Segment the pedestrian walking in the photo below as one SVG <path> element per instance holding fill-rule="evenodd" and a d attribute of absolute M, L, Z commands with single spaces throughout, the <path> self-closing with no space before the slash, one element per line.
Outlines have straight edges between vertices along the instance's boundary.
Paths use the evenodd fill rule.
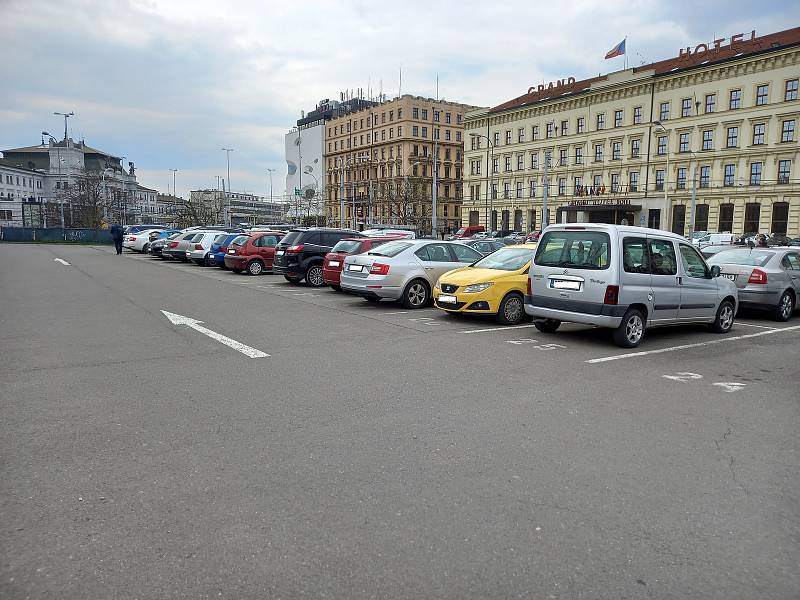
<path fill-rule="evenodd" d="M 117 255 L 121 255 L 122 253 L 123 231 L 122 227 L 116 223 L 111 226 L 110 231 L 116 250 Z"/>

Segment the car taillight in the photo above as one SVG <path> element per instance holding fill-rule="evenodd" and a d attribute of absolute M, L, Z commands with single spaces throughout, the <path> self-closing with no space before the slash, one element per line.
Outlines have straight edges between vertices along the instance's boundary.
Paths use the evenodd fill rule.
<path fill-rule="evenodd" d="M 297 244 L 299 245 L 294 245 L 287 248 L 286 252 L 291 253 L 295 253 L 299 252 L 303 250 L 304 246 L 303 244 Z"/>
<path fill-rule="evenodd" d="M 177 247 L 178 243 L 179 242 L 172 241 L 174 242 L 170 242 L 169 246 L 170 248 L 174 248 Z"/>
<path fill-rule="evenodd" d="M 390 266 L 388 264 L 378 263 L 373 263 L 370 269 L 370 274 L 383 275 L 388 275 Z"/>
<path fill-rule="evenodd" d="M 605 292 L 604 300 L 604 304 L 609 305 L 617 305 L 618 301 L 619 287 L 615 285 L 608 285 Z"/>
<path fill-rule="evenodd" d="M 135 241 L 137 238 L 134 236 L 130 236 L 129 239 L 129 241 Z"/>
<path fill-rule="evenodd" d="M 202 250 L 204 249 L 202 245 L 203 244 L 195 244 L 194 249 L 197 250 Z"/>
<path fill-rule="evenodd" d="M 747 283 L 762 284 L 767 284 L 768 279 L 767 277 L 767 273 L 761 270 L 762 269 L 754 268 L 750 276 Z"/>
<path fill-rule="evenodd" d="M 219 248 L 219 252 L 226 253 L 228 252 L 228 247 L 222 246 Z"/>
<path fill-rule="evenodd" d="M 527 293 L 528 295 L 532 295 L 532 287 L 531 280 L 529 277 L 527 280 Z"/>

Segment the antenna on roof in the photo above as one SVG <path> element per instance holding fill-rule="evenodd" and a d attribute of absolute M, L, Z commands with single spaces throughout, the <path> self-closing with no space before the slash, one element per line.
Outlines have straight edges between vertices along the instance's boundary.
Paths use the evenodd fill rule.
<path fill-rule="evenodd" d="M 398 95 L 399 99 L 402 95 L 402 65 L 400 65 L 399 70 L 399 80 Z"/>

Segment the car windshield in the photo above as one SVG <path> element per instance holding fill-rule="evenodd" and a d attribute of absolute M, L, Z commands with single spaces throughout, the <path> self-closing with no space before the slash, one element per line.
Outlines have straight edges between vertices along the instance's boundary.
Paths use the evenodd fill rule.
<path fill-rule="evenodd" d="M 284 245 L 292 245 L 297 238 L 302 235 L 306 231 L 290 231 L 282 238 L 280 243 Z"/>
<path fill-rule="evenodd" d="M 249 237 L 245 235 L 241 235 L 236 237 L 232 240 L 231 245 L 240 245 L 240 246 L 244 245 L 247 241 Z"/>
<path fill-rule="evenodd" d="M 502 270 L 509 271 L 514 271 L 522 268 L 529 263 L 533 255 L 534 250 L 527 248 L 502 248 L 483 258 L 472 265 L 472 267 Z"/>
<path fill-rule="evenodd" d="M 599 270 L 608 268 L 610 240 L 607 233 L 598 231 L 576 230 L 557 230 L 546 232 L 542 237 L 536 251 L 535 264 L 542 266 L 578 268 L 580 269 Z"/>
<path fill-rule="evenodd" d="M 725 250 L 717 253 L 707 261 L 710 264 L 733 264 L 751 266 L 763 266 L 776 254 L 770 250 L 746 249 L 739 249 Z"/>
<path fill-rule="evenodd" d="M 366 254 L 376 256 L 394 257 L 406 249 L 412 246 L 413 244 L 403 241 L 393 241 L 382 245 L 377 249 L 371 250 Z"/>
<path fill-rule="evenodd" d="M 461 228 L 459 229 L 458 229 L 455 235 L 463 235 L 466 231 L 466 229 L 465 228 Z"/>
<path fill-rule="evenodd" d="M 217 235 L 214 239 L 214 243 L 217 244 L 222 244 L 227 237 L 228 234 L 219 234 L 221 235 Z"/>
<path fill-rule="evenodd" d="M 179 231 L 168 236 L 167 240 L 173 240 L 179 237 L 181 234 Z"/>
<path fill-rule="evenodd" d="M 361 246 L 361 242 L 353 240 L 340 240 L 331 250 L 331 252 L 351 253 L 355 253 Z"/>

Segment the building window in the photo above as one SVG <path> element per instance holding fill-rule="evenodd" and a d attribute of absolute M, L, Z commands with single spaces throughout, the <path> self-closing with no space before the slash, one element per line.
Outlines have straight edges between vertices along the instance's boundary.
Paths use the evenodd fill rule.
<path fill-rule="evenodd" d="M 415 125 L 413 126 L 412 127 L 412 136 L 415 137 L 419 137 L 419 127 Z M 480 138 L 474 138 L 473 136 L 473 149 L 477 149 L 474 146 L 474 140 L 475 140 Z"/>
<path fill-rule="evenodd" d="M 547 123 L 546 126 L 546 138 L 550 138 L 553 137 L 554 131 L 554 124 L 552 123 Z"/>
<path fill-rule="evenodd" d="M 779 160 L 778 171 L 778 184 L 788 184 L 790 179 L 791 161 L 787 159 Z"/>
<path fill-rule="evenodd" d="M 617 128 L 622 126 L 623 124 L 623 111 L 621 110 L 615 110 L 614 113 L 614 127 Z"/>
<path fill-rule="evenodd" d="M 505 171 L 508 172 L 512 170 L 511 168 L 512 160 L 510 156 L 506 156 L 505 159 Z"/>
<path fill-rule="evenodd" d="M 536 180 L 532 180 L 530 181 L 529 190 L 529 196 L 533 198 L 534 197 L 536 197 Z"/>
<path fill-rule="evenodd" d="M 492 173 L 498 173 L 499 171 L 499 158 L 493 158 L 492 165 Z"/>
<path fill-rule="evenodd" d="M 512 131 L 508 129 L 505 133 L 505 144 L 509 146 L 512 142 Z"/>
<path fill-rule="evenodd" d="M 583 149 L 582 147 L 578 147 L 576 148 L 575 149 L 575 165 L 579 165 L 583 164 Z"/>
<path fill-rule="evenodd" d="M 738 126 L 727 127 L 727 148 L 734 148 L 738 146 Z"/>
<path fill-rule="evenodd" d="M 710 187 L 710 166 L 700 166 L 700 180 L 699 184 L 700 188 L 706 188 Z"/>
<path fill-rule="evenodd" d="M 433 118 L 434 122 L 439 122 L 440 120 L 440 113 L 438 110 L 434 110 L 433 113 Z"/>
<path fill-rule="evenodd" d="M 585 118 L 583 117 L 579 117 L 577 118 L 577 122 L 576 129 L 577 133 L 583 133 L 585 129 Z"/>
<path fill-rule="evenodd" d="M 558 183 L 558 195 L 563 197 L 566 193 L 566 178 L 559 178 Z"/>
<path fill-rule="evenodd" d="M 757 86 L 756 103 L 757 106 L 764 105 L 768 104 L 769 86 L 768 84 L 767 84 Z"/>
<path fill-rule="evenodd" d="M 763 163 L 759 162 L 753 162 L 750 166 L 750 184 L 755 186 L 761 184 L 762 173 L 763 169 Z"/>
<path fill-rule="evenodd" d="M 681 117 L 687 117 L 691 116 L 692 100 L 691 98 L 683 98 L 681 105 Z"/>
<path fill-rule="evenodd" d="M 731 203 L 724 203 L 719 206 L 719 215 L 718 230 L 721 232 L 731 232 L 733 228 L 734 205 Z"/>
<path fill-rule="evenodd" d="M 582 187 L 582 178 L 578 176 L 574 178 L 574 183 L 573 194 L 576 195 L 581 191 Z"/>
<path fill-rule="evenodd" d="M 559 166 L 567 166 L 568 162 L 568 149 L 560 149 L 559 152 Z"/>
<path fill-rule="evenodd" d="M 753 145 L 763 145 L 765 140 L 765 126 L 764 122 L 759 124 L 755 124 L 753 128 Z"/>
<path fill-rule="evenodd" d="M 538 153 L 531 152 L 530 157 L 530 168 L 533 169 L 538 169 Z"/>
<path fill-rule="evenodd" d="M 735 180 L 735 164 L 726 164 L 724 167 L 724 176 L 723 185 L 726 187 L 730 187 L 734 186 Z"/>
<path fill-rule="evenodd" d="M 516 167 L 518 171 L 524 170 L 524 154 L 518 154 L 517 157 L 517 167 Z"/>
<path fill-rule="evenodd" d="M 561 135 L 563 136 L 568 135 L 568 121 L 566 120 L 562 120 L 561 123 Z"/>
<path fill-rule="evenodd" d="M 689 152 L 689 133 L 679 133 L 679 152 Z"/>
<path fill-rule="evenodd" d="M 781 234 L 785 235 L 787 232 L 789 203 L 785 202 L 777 202 L 772 205 L 772 222 L 770 231 L 776 234 Z"/>
<path fill-rule="evenodd" d="M 640 156 L 641 144 L 641 140 L 637 139 L 631 140 L 631 155 L 633 158 L 637 158 Z"/>
<path fill-rule="evenodd" d="M 461 131 L 457 131 L 456 134 L 456 140 L 457 142 L 461 142 L 462 140 L 462 135 Z M 449 135 L 449 130 L 448 133 Z"/>
<path fill-rule="evenodd" d="M 412 107 L 412 118 L 417 119 L 419 118 L 419 108 L 414 107 L 413 109 Z M 369 124 L 369 119 L 368 121 L 368 126 Z"/>
<path fill-rule="evenodd" d="M 428 136 L 428 128 L 424 126 L 421 129 L 422 138 L 427 138 Z"/>
<path fill-rule="evenodd" d="M 423 120 L 427 120 L 428 116 L 428 110 L 426 109 L 422 109 L 421 112 L 421 117 Z"/>
<path fill-rule="evenodd" d="M 537 126 L 533 126 L 532 129 L 532 138 L 534 141 L 539 139 L 539 127 Z"/>
<path fill-rule="evenodd" d="M 638 171 L 634 171 L 629 173 L 629 192 L 638 192 L 639 173 Z"/>
<path fill-rule="evenodd" d="M 599 113 L 596 117 L 596 128 L 597 130 L 601 130 L 605 128 L 605 117 L 604 113 Z"/>
<path fill-rule="evenodd" d="M 599 162 L 603 160 L 603 145 L 601 144 L 596 144 L 595 147 L 594 158 L 595 162 Z"/>
<path fill-rule="evenodd" d="M 640 124 L 642 121 L 642 106 L 638 106 L 633 108 L 633 124 Z"/>
<path fill-rule="evenodd" d="M 616 141 L 612 143 L 612 153 L 611 160 L 621 160 L 621 142 Z"/>
<path fill-rule="evenodd" d="M 798 79 L 794 79 L 786 81 L 785 92 L 785 101 L 797 100 L 798 96 Z"/>
<path fill-rule="evenodd" d="M 663 191 L 664 187 L 665 171 L 660 169 L 655 171 L 655 191 Z"/>
<path fill-rule="evenodd" d="M 673 205 L 672 224 L 672 232 L 683 236 L 685 231 L 686 209 L 685 205 Z"/>
<path fill-rule="evenodd" d="M 500 144 L 500 133 L 498 132 L 494 132 L 493 135 L 493 143 L 495 147 L 499 146 Z"/>
<path fill-rule="evenodd" d="M 509 182 L 505 182 L 503 185 L 504 190 L 503 194 L 503 198 L 505 199 L 509 199 L 510 197 L 511 184 Z"/>
<path fill-rule="evenodd" d="M 524 138 L 525 129 L 523 128 L 519 128 L 518 131 L 518 143 L 522 143 L 525 141 Z"/>
<path fill-rule="evenodd" d="M 705 97 L 705 113 L 714 113 L 716 106 L 716 94 L 707 94 Z"/>
<path fill-rule="evenodd" d="M 599 188 L 602 184 L 602 175 L 594 175 L 593 180 L 593 184 L 595 188 Z"/>
<path fill-rule="evenodd" d="M 667 100 L 667 102 L 661 102 L 660 105 L 659 117 L 662 122 L 669 119 L 670 109 L 670 104 Z"/>
<path fill-rule="evenodd" d="M 749 203 L 745 205 L 744 233 L 754 232 L 758 232 L 760 229 L 759 225 L 760 221 L 760 210 L 761 206 L 760 203 Z"/>
<path fill-rule="evenodd" d="M 668 136 L 659 136 L 657 142 L 657 155 L 665 155 L 667 152 L 667 146 Z"/>
<path fill-rule="evenodd" d="M 709 204 L 697 204 L 695 212 L 695 231 L 707 231 L 708 227 Z"/>
<path fill-rule="evenodd" d="M 677 173 L 676 188 L 679 189 L 686 189 L 686 184 L 687 170 L 684 166 L 677 169 Z"/>
<path fill-rule="evenodd" d="M 713 150 L 713 130 L 706 130 L 702 132 L 702 150 Z"/>
<path fill-rule="evenodd" d="M 620 182 L 620 177 L 619 173 L 612 173 L 610 176 L 610 181 L 611 193 L 617 193 L 620 191 L 619 180 Z"/>
<path fill-rule="evenodd" d="M 517 182 L 516 183 L 516 198 L 523 198 L 524 192 L 524 183 L 523 181 L 519 181 Z"/>
<path fill-rule="evenodd" d="M 794 140 L 795 121 L 793 120 L 782 121 L 782 127 L 781 142 L 790 142 Z"/>
<path fill-rule="evenodd" d="M 739 109 L 741 106 L 741 89 L 730 90 L 729 105 L 729 109 L 732 110 Z"/>

